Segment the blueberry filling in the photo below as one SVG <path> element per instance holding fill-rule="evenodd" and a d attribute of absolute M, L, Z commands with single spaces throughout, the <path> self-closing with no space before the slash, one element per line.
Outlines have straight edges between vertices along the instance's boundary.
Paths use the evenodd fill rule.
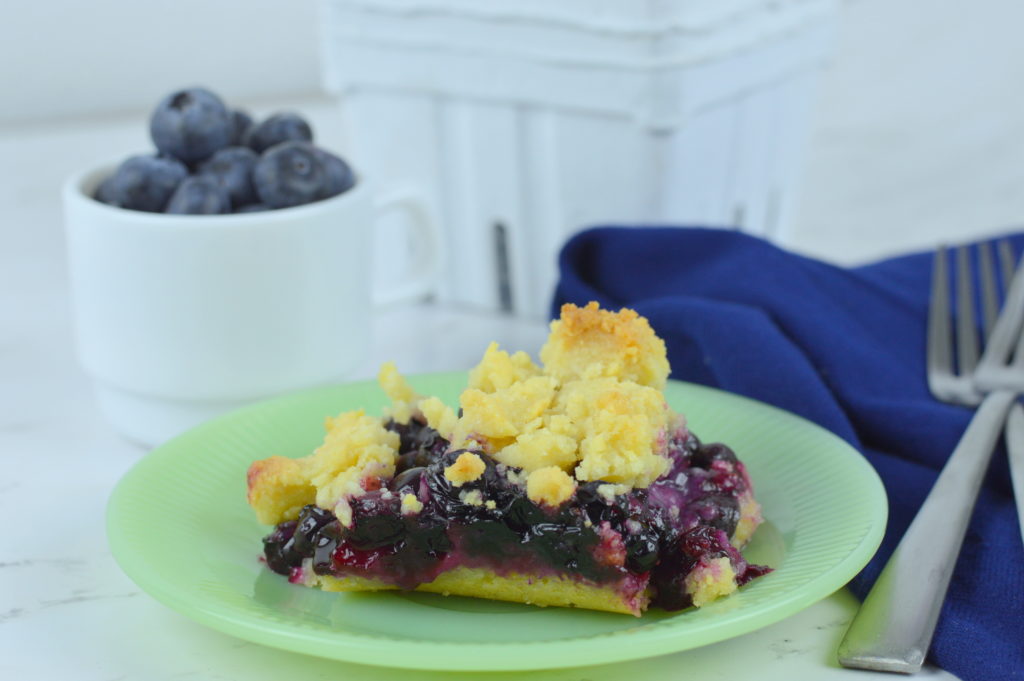
<path fill-rule="evenodd" d="M 352 521 L 344 528 L 332 512 L 311 505 L 303 508 L 297 520 L 282 522 L 263 541 L 267 565 L 276 572 L 292 576 L 307 558 L 318 575 L 369 577 L 409 590 L 434 579 L 441 573 L 458 566 L 486 568 L 500 574 L 568 575 L 594 585 L 641 589 L 648 584 L 653 587 L 653 603 L 669 611 L 692 606 L 684 581 L 694 566 L 722 557 L 728 557 L 740 585 L 771 570 L 767 567 L 748 564 L 728 540 L 740 520 L 738 497 L 750 488 L 744 469 L 728 446 L 702 443 L 685 429 L 669 439 L 667 453 L 672 462 L 669 471 L 647 488 L 612 495 L 604 481 L 580 483 L 573 497 L 554 510 L 529 500 L 518 469 L 511 468 L 476 450 L 486 467 L 479 478 L 456 486 L 443 473 L 465 450 L 448 451 L 449 441 L 415 418 L 405 425 L 390 421 L 385 426 L 401 437 L 395 476 L 383 486 L 351 500 Z M 412 494 L 422 506 L 416 513 L 403 513 L 402 498 Z"/>

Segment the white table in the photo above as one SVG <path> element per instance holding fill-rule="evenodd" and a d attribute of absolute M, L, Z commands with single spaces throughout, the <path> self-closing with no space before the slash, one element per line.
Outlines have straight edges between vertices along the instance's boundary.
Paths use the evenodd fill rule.
<path fill-rule="evenodd" d="M 478 674 L 414 674 L 321 660 L 254 645 L 208 629 L 158 604 L 123 575 L 108 552 L 104 530 L 104 508 L 113 484 L 145 451 L 116 435 L 97 412 L 88 380 L 73 358 L 57 187 L 67 173 L 98 158 L 138 148 L 136 133 L 121 133 L 121 124 L 0 131 L 0 155 L 7 169 L 0 176 L 0 466 L 0 513 L 4 519 L 0 540 L 0 678 L 63 681 L 159 680 L 180 678 L 265 680 L 306 679 L 479 678 Z M 538 673 L 531 678 L 555 680 L 684 679 L 830 680 L 893 679 L 889 676 L 838 669 L 834 651 L 857 605 L 851 594 L 841 591 L 789 619 L 756 632 L 701 649 L 634 663 Z M 374 320 L 374 357 L 354 378 L 370 377 L 382 360 L 395 359 L 407 373 L 467 368 L 476 362 L 489 340 L 498 340 L 505 348 L 537 350 L 546 332 L 543 324 L 422 305 L 379 311 Z M 938 670 L 926 670 L 923 678 L 954 678 Z M 97 129 L 109 133 L 105 140 L 96 140 Z M 120 140 L 118 148 L 110 149 L 110 139 Z"/>

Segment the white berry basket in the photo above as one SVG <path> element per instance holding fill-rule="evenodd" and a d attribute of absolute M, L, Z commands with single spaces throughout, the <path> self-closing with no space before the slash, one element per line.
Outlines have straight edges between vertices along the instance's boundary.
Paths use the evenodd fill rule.
<path fill-rule="evenodd" d="M 323 0 L 324 84 L 338 96 L 349 128 L 354 162 L 388 185 L 415 186 L 428 200 L 444 228 L 439 299 L 534 317 L 546 316 L 557 276 L 556 255 L 568 236 L 586 225 L 671 223 L 731 226 L 783 241 L 794 198 L 816 80 L 830 49 L 837 11 L 836 0 L 650 0 Z"/>

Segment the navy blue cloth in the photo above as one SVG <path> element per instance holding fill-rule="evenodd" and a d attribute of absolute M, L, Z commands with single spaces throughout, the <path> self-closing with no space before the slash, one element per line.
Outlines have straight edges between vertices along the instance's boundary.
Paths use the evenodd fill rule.
<path fill-rule="evenodd" d="M 889 522 L 881 550 L 850 586 L 862 598 L 903 534 L 970 420 L 972 410 L 937 402 L 928 391 L 925 374 L 925 334 L 932 254 L 915 254 L 848 269 L 792 254 L 757 238 L 730 231 L 693 228 L 602 228 L 589 229 L 573 237 L 562 250 L 553 315 L 565 301 L 582 305 L 594 299 L 607 308 L 631 307 L 646 317 L 666 343 L 673 378 L 705 384 L 776 405 L 829 429 L 860 450 L 883 478 L 890 505 Z M 1024 554 L 1004 452 L 997 452 L 973 517 L 928 660 L 967 680 L 1024 679 Z M 1010 235 L 1019 253 L 1024 247 L 1024 235 Z"/>

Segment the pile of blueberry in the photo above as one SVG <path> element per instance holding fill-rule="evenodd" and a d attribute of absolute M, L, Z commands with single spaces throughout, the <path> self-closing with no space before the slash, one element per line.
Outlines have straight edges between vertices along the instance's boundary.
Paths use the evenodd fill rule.
<path fill-rule="evenodd" d="M 217 95 L 203 88 L 190 88 L 171 93 L 160 102 L 150 118 L 150 133 L 158 153 L 131 156 L 98 186 L 94 198 L 109 205 L 140 211 L 198 215 L 252 212 L 296 206 L 332 197 L 353 188 L 356 179 L 346 161 L 314 145 L 311 126 L 295 113 L 277 113 L 258 123 L 242 110 L 230 110 Z"/>

